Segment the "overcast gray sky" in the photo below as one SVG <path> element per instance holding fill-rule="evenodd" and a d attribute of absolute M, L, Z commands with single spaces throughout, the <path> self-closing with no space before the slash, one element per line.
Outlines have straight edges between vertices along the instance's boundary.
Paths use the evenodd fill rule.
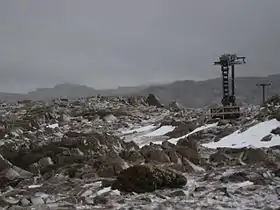
<path fill-rule="evenodd" d="M 106 88 L 172 81 L 180 79 L 205 79 L 219 76 L 220 72 L 218 68 L 211 65 L 222 52 L 233 52 L 248 58 L 248 63 L 237 68 L 237 76 L 254 75 L 258 76 L 276 73 L 280 73 L 279 59 L 280 55 L 280 0 L 274 0 L 0 0 L 0 91 L 21 92 L 29 91 L 38 87 L 50 87 L 59 83 L 69 82 L 89 85 L 96 88 Z"/>

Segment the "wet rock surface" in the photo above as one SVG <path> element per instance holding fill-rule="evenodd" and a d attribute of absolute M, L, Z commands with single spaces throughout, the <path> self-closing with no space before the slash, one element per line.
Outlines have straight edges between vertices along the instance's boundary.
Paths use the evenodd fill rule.
<path fill-rule="evenodd" d="M 205 143 L 218 141 L 236 131 L 240 133 L 245 132 L 254 125 L 276 116 L 280 109 L 275 105 L 268 105 L 263 108 L 250 106 L 246 110 L 249 114 L 237 121 L 214 121 L 212 127 L 201 129 L 199 127 L 209 124 L 210 120 L 205 118 L 205 111 L 201 109 L 193 110 L 185 109 L 175 102 L 164 107 L 156 96 L 151 95 L 147 97 L 93 97 L 71 100 L 60 98 L 51 102 L 33 101 L 24 101 L 14 104 L 1 103 L 0 139 L 0 207 L 4 209 L 166 209 L 273 209 L 279 208 L 280 184 L 280 147 L 262 148 L 247 147 L 241 148 L 225 148 L 212 149 L 201 146 Z M 275 137 L 279 136 L 279 126 L 269 130 L 268 134 L 257 140 L 266 144 L 273 142 Z"/>

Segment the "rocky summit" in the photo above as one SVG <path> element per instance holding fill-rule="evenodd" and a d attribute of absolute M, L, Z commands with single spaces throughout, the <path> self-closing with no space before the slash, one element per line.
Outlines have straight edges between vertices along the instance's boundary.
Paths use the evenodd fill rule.
<path fill-rule="evenodd" d="M 0 108 L 1 116 L 0 123 L 0 208 L 5 209 L 148 209 L 154 210 L 165 209 L 279 209 L 280 203 L 280 104 L 278 98 L 273 98 L 263 106 L 250 106 L 242 107 L 242 118 L 235 120 L 215 120 L 208 118 L 208 109 L 186 109 L 174 100 L 171 104 L 162 104 L 156 96 L 151 94 L 147 97 L 138 96 L 128 97 L 106 97 L 100 96 L 75 99 L 58 98 L 50 102 L 38 101 L 19 101 L 15 103 L 1 103 Z"/>

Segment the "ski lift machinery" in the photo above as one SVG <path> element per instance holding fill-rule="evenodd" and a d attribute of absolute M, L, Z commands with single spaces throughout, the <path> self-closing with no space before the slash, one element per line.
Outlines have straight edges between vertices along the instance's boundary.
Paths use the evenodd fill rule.
<path fill-rule="evenodd" d="M 211 118 L 233 119 L 239 118 L 241 114 L 240 111 L 240 107 L 236 104 L 235 91 L 235 65 L 239 65 L 247 63 L 246 62 L 245 57 L 240 57 L 235 54 L 224 54 L 220 56 L 218 61 L 214 62 L 214 65 L 218 65 L 221 67 L 222 81 L 222 94 L 221 107 L 215 108 L 210 109 L 210 114 Z"/>

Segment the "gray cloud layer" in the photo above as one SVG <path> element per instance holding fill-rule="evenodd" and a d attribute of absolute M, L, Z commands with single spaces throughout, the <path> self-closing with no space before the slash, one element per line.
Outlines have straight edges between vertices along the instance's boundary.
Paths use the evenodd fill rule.
<path fill-rule="evenodd" d="M 263 75 L 279 73 L 278 62 L 280 55 L 280 0 L 237 0 L 233 1 L 217 0 L 152 0 L 95 0 L 47 0 L 0 0 L 0 91 L 26 91 L 39 87 L 46 87 L 65 82 L 86 84 L 96 88 L 109 88 L 121 85 L 135 85 L 156 82 L 163 82 L 181 79 L 203 79 L 219 76 L 220 72 L 217 67 L 212 66 L 213 61 L 223 52 L 234 52 L 248 57 L 248 64 L 238 67 L 238 75 Z"/>

